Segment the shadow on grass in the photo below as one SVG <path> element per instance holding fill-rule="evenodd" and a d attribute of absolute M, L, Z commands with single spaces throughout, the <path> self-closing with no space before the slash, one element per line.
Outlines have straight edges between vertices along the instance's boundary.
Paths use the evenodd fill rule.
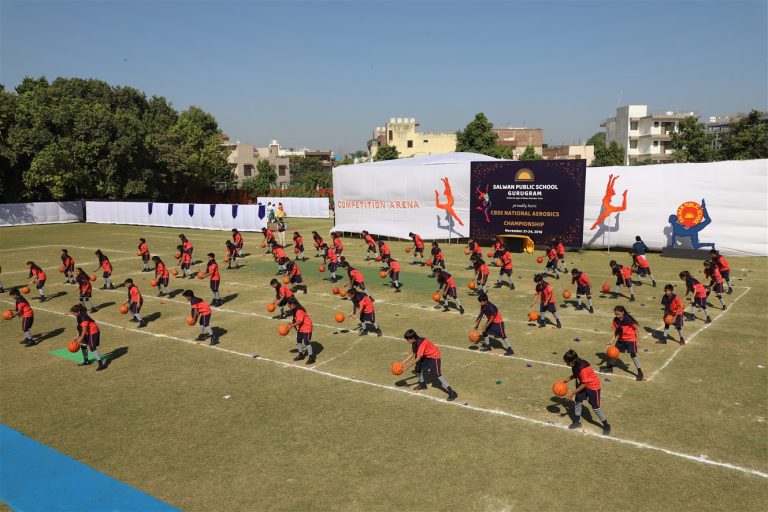
<path fill-rule="evenodd" d="M 100 310 L 106 307 L 108 307 L 112 306 L 116 304 L 115 302 L 108 302 L 98 305 L 93 306 L 98 310 Z"/>
<path fill-rule="evenodd" d="M 154 312 L 142 318 L 148 323 L 159 319 L 161 317 L 161 313 L 159 312 Z"/>
<path fill-rule="evenodd" d="M 238 297 L 239 295 L 238 293 L 234 293 L 224 297 L 221 300 L 221 305 L 226 304 L 231 301 Z"/>
<path fill-rule="evenodd" d="M 49 300 L 53 299 L 67 295 L 67 292 L 65 291 L 59 291 L 55 293 L 47 296 L 48 301 Z"/>
<path fill-rule="evenodd" d="M 45 341 L 56 337 L 62 334 L 66 330 L 63 328 L 56 328 L 56 329 L 43 333 L 39 334 L 35 340 L 35 344 L 39 344 Z"/>
<path fill-rule="evenodd" d="M 225 329 L 220 327 L 212 327 L 213 334 L 220 338 L 229 332 Z"/>
<path fill-rule="evenodd" d="M 562 397 L 556 397 L 552 396 L 550 400 L 554 403 L 547 406 L 546 410 L 552 414 L 556 414 L 561 418 L 567 416 L 573 422 L 575 418 L 574 413 L 574 407 L 575 403 Z M 602 422 L 596 420 L 592 417 L 590 408 L 588 402 L 584 401 L 582 409 L 582 414 L 580 419 L 600 428 L 603 427 Z"/>
<path fill-rule="evenodd" d="M 119 347 L 104 355 L 110 362 L 114 360 L 119 358 L 128 353 L 128 347 Z"/>

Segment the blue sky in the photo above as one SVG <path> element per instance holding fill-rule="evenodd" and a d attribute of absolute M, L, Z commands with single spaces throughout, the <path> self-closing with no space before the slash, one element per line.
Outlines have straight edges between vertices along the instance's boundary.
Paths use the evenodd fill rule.
<path fill-rule="evenodd" d="M 26 76 L 99 78 L 113 85 L 128 85 L 169 99 L 179 111 L 195 104 L 212 113 L 232 139 L 263 145 L 276 138 L 283 145 L 347 151 L 362 150 L 373 129 L 393 117 L 416 117 L 424 131 L 461 129 L 479 112 L 484 112 L 494 124 L 543 128 L 545 143 L 575 143 L 600 130 L 599 122 L 613 114 L 621 95 L 621 104 L 648 104 L 652 110 L 696 111 L 705 116 L 768 108 L 768 2 L 541 1 L 537 2 L 387 2 L 383 1 L 311 2 L 146 1 L 54 2 L 0 0 L 0 83 L 12 89 Z"/>

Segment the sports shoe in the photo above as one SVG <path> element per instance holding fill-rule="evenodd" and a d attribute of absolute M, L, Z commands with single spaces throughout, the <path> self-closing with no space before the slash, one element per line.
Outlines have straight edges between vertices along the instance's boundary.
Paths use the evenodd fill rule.
<path fill-rule="evenodd" d="M 35 346 L 36 342 L 34 340 L 28 339 L 30 340 L 25 340 L 24 345 L 24 346 L 29 347 Z"/>
<path fill-rule="evenodd" d="M 313 354 L 309 356 L 307 360 L 306 365 L 310 365 L 315 363 L 316 361 L 316 356 Z"/>
<path fill-rule="evenodd" d="M 641 369 L 638 369 L 638 374 L 637 372 L 636 380 L 639 382 L 644 380 L 644 375 Z"/>
<path fill-rule="evenodd" d="M 138 320 L 134 317 L 133 317 L 128 321 L 133 323 L 137 323 L 140 321 Z"/>
<path fill-rule="evenodd" d="M 556 325 L 556 326 L 558 329 L 562 328 L 562 325 L 560 320 L 558 318 Z"/>
<path fill-rule="evenodd" d="M 611 433 L 611 427 L 609 423 L 605 422 L 603 425 L 603 435 L 610 435 Z"/>
<path fill-rule="evenodd" d="M 506 350 L 503 355 L 506 356 L 510 356 L 514 355 L 514 352 L 512 348 L 511 347 L 507 349 Z"/>
<path fill-rule="evenodd" d="M 659 339 L 654 343 L 659 344 L 667 344 L 667 337 L 663 337 Z"/>
<path fill-rule="evenodd" d="M 463 315 L 465 311 L 464 310 L 463 306 L 460 306 L 459 309 L 461 315 Z"/>
<path fill-rule="evenodd" d="M 652 282 L 652 286 L 655 287 L 656 287 L 656 282 L 654 279 Z M 610 431 L 610 428 L 609 429 Z"/>
<path fill-rule="evenodd" d="M 683 347 L 686 343 L 683 337 L 681 335 L 680 340 L 680 345 L 683 345 Z"/>
<path fill-rule="evenodd" d="M 589 312 L 590 314 L 594 314 L 594 309 L 591 305 L 589 308 Z"/>
<path fill-rule="evenodd" d="M 733 288 L 731 287 L 730 286 L 727 292 L 727 294 L 732 294 L 733 292 Z"/>
<path fill-rule="evenodd" d="M 368 331 L 364 329 L 361 329 L 358 333 L 359 336 L 364 336 L 368 334 Z"/>
<path fill-rule="evenodd" d="M 428 386 L 424 382 L 420 383 L 416 386 L 415 385 L 414 390 L 424 390 L 428 389 Z"/>
<path fill-rule="evenodd" d="M 107 369 L 108 363 L 105 363 L 104 360 L 99 360 L 98 362 L 98 366 L 96 370 L 97 371 L 101 371 Z"/>
<path fill-rule="evenodd" d="M 400 293 L 403 291 L 399 288 L 396 288 L 394 292 L 395 293 Z"/>
<path fill-rule="evenodd" d="M 458 396 L 458 394 L 454 391 L 452 390 L 449 394 L 447 398 L 447 401 L 451 402 L 455 400 Z"/>
<path fill-rule="evenodd" d="M 514 283 L 509 282 L 511 283 L 509 283 L 510 287 L 510 290 L 514 290 L 516 289 Z"/>
<path fill-rule="evenodd" d="M 581 428 L 582 426 L 581 422 L 579 420 L 572 422 L 572 424 L 567 428 L 573 430 L 576 429 Z"/>
<path fill-rule="evenodd" d="M 635 300 L 635 296 L 633 295 L 631 295 L 629 300 L 630 302 L 634 302 Z"/>
<path fill-rule="evenodd" d="M 726 305 L 723 305 L 723 306 L 722 310 L 725 311 L 728 309 Z"/>
<path fill-rule="evenodd" d="M 706 324 L 712 323 L 712 321 L 710 317 L 707 317 L 705 321 L 705 325 Z"/>
<path fill-rule="evenodd" d="M 89 360 L 84 361 L 80 363 L 78 363 L 78 366 L 86 366 L 90 365 L 93 361 L 89 359 Z"/>
<path fill-rule="evenodd" d="M 307 355 L 306 352 L 300 352 L 298 355 L 293 358 L 293 361 L 298 361 L 303 360 L 306 356 Z"/>
<path fill-rule="evenodd" d="M 492 348 L 489 343 L 489 345 L 483 345 L 479 350 L 479 351 L 484 352 L 488 352 L 492 350 Z"/>
<path fill-rule="evenodd" d="M 147 324 L 146 320 L 142 320 L 137 327 L 139 328 L 143 328 L 147 326 Z"/>
<path fill-rule="evenodd" d="M 206 338 L 207 337 L 203 334 L 200 334 L 196 339 L 196 341 L 204 341 Z"/>
<path fill-rule="evenodd" d="M 383 334 L 380 328 L 376 330 L 377 337 L 382 337 L 383 335 Z"/>
<path fill-rule="evenodd" d="M 219 342 L 219 337 L 215 335 L 213 335 L 210 340 L 209 343 L 210 346 L 213 346 L 218 344 Z"/>
<path fill-rule="evenodd" d="M 602 366 L 599 368 L 599 372 L 604 373 L 612 374 L 613 372 L 613 367 L 611 366 Z"/>

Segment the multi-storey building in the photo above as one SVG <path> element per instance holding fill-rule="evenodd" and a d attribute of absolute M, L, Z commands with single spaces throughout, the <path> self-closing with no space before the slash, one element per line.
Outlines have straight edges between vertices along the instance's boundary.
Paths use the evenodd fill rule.
<path fill-rule="evenodd" d="M 589 167 L 594 159 L 594 145 L 561 145 L 559 146 L 549 146 L 543 148 L 543 158 L 549 160 L 569 160 L 582 159 L 586 160 L 586 165 Z"/>
<path fill-rule="evenodd" d="M 235 164 L 235 171 L 238 185 L 242 180 L 257 176 L 257 165 L 260 160 L 266 160 L 275 166 L 277 177 L 277 184 L 279 188 L 287 188 L 291 179 L 289 158 L 280 156 L 280 148 L 279 143 L 275 140 L 267 147 L 263 148 L 259 148 L 251 144 L 243 144 L 238 141 L 234 142 L 230 142 L 228 137 L 224 136 L 223 144 L 229 151 L 228 162 Z"/>
<path fill-rule="evenodd" d="M 400 153 L 399 157 L 402 158 L 454 152 L 456 147 L 456 132 L 417 132 L 416 129 L 419 125 L 414 118 L 391 118 L 385 126 L 376 128 L 373 135 L 373 139 L 369 141 L 368 145 L 371 155 L 375 156 L 380 146 L 386 145 L 395 146 Z"/>
<path fill-rule="evenodd" d="M 538 155 L 543 155 L 543 130 L 539 128 L 517 128 L 507 127 L 505 128 L 494 128 L 494 132 L 498 134 L 498 144 L 512 148 L 516 159 L 521 155 L 527 146 L 532 146 Z"/>
<path fill-rule="evenodd" d="M 671 142 L 671 134 L 678 130 L 679 122 L 690 116 L 698 116 L 693 112 L 675 112 L 669 111 L 657 113 L 650 113 L 647 105 L 628 105 L 616 108 L 616 115 L 605 120 L 600 126 L 605 128 L 606 144 L 615 141 L 623 147 L 625 151 L 624 165 L 630 165 L 645 160 L 664 162 L 670 161 L 672 153 Z"/>

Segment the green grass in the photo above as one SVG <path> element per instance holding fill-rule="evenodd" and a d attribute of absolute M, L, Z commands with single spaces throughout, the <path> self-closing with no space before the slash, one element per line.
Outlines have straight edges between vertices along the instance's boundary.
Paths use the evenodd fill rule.
<path fill-rule="evenodd" d="M 501 308 L 517 356 L 511 359 L 472 351 L 467 336 L 477 311 L 476 298 L 467 296 L 464 245 L 445 248 L 449 269 L 457 279 L 467 314 L 435 312 L 430 296 L 436 285 L 423 268 L 409 265 L 401 243 L 391 244 L 403 267 L 401 295 L 383 286 L 375 263 L 362 263 L 365 250 L 360 239 L 345 239 L 345 256 L 366 275 L 385 337 L 358 337 L 351 322 L 335 324 L 334 313 L 351 311 L 351 304 L 332 295 L 315 258 L 300 265 L 309 284 L 309 295 L 299 295 L 316 324 L 313 338 L 322 346 L 315 371 L 292 362 L 295 336 L 280 337 L 265 306 L 274 297 L 267 285 L 277 269 L 258 247 L 262 235 L 246 234 L 246 267 L 223 271 L 222 296 L 237 295 L 214 315 L 212 324 L 226 330 L 217 348 L 194 343 L 198 330 L 183 323 L 189 309 L 183 298 L 158 300 L 134 253 L 138 236 L 146 237 L 152 251 L 170 262 L 181 230 L 195 243 L 195 260 L 210 251 L 221 253 L 228 232 L 74 224 L 0 229 L 0 277 L 5 286 L 26 283 L 25 261 L 32 259 L 49 271 L 48 294 L 67 293 L 43 304 L 30 300 L 36 314 L 33 333 L 66 330 L 32 348 L 21 347 L 18 320 L 0 323 L 4 346 L 0 376 L 0 422 L 184 510 L 560 510 L 588 504 L 628 510 L 760 510 L 768 495 L 765 477 L 682 457 L 693 456 L 767 473 L 765 314 L 766 258 L 730 258 L 736 287 L 726 313 L 712 307 L 713 324 L 705 329 L 702 319 L 685 324 L 689 346 L 657 345 L 645 330 L 661 327 L 660 288 L 637 287 L 637 303 L 595 296 L 595 315 L 560 306 L 564 329 L 539 328 L 527 322 L 534 272 L 541 268 L 532 255 L 514 255 L 516 291 L 492 290 L 491 300 Z M 563 403 L 552 398 L 551 383 L 570 374 L 562 364 L 562 354 L 572 347 L 597 367 L 611 328 L 613 305 L 624 304 L 640 322 L 642 337 L 639 356 L 649 381 L 640 383 L 620 371 L 603 384 L 604 408 L 615 431 L 610 440 L 599 435 L 599 428 L 585 421 L 581 433 L 559 428 L 569 424 Z M 78 300 L 75 288 L 61 284 L 59 247 L 68 247 L 80 267 L 95 269 L 94 249 L 101 248 L 114 262 L 116 283 L 131 275 L 145 294 L 144 315 L 161 314 L 141 332 L 116 310 L 126 291 L 94 291 L 94 304 L 114 303 L 93 315 L 102 326 L 102 350 L 124 352 L 101 374 L 46 352 L 63 347 L 74 335 L 74 319 L 61 315 Z M 410 327 L 441 345 L 444 375 L 460 395 L 456 404 L 444 403 L 445 393 L 438 387 L 417 394 L 388 372 L 389 363 L 408 352 L 402 333 Z M 590 274 L 596 288 L 608 279 L 608 259 L 629 260 L 625 253 L 568 253 L 568 263 Z M 699 261 L 667 259 L 655 254 L 648 259 L 660 284 L 675 283 L 680 269 L 700 273 Z M 329 222 L 294 220 L 290 230 L 328 232 Z M 208 301 L 208 282 L 172 280 L 173 288 L 190 287 Z M 559 297 L 569 281 L 552 281 Z"/>

